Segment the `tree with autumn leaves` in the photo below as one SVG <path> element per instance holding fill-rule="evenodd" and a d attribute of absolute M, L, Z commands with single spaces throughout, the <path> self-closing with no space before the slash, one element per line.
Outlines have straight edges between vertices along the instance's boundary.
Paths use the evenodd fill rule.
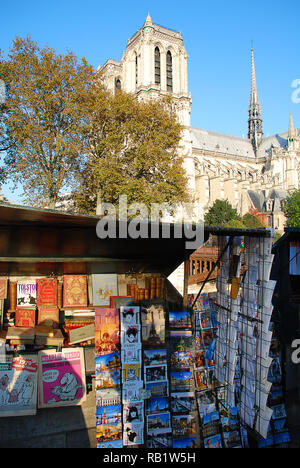
<path fill-rule="evenodd" d="M 84 58 L 80 60 L 71 52 L 65 55 L 59 54 L 49 47 L 40 48 L 37 43 L 28 38 L 16 38 L 6 60 L 0 62 L 0 77 L 6 84 L 6 99 L 0 103 L 0 148 L 3 176 L 23 185 L 25 201 L 38 206 L 54 207 L 62 191 L 72 191 L 78 210 L 85 213 L 95 213 L 97 198 L 100 192 L 102 201 L 116 203 L 120 194 L 127 195 L 129 203 L 142 202 L 147 205 L 165 202 L 174 203 L 187 200 L 187 181 L 178 151 L 182 128 L 177 121 L 170 98 L 159 101 L 139 102 L 131 95 L 118 91 L 115 96 L 104 90 L 99 76 Z"/>

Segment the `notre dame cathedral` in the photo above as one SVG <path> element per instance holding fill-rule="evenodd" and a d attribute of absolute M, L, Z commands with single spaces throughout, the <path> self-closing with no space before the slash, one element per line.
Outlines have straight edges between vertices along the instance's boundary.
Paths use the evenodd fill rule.
<path fill-rule="evenodd" d="M 228 199 L 241 215 L 250 212 L 260 214 L 267 226 L 282 232 L 284 225 L 284 217 L 281 211 L 281 202 L 290 190 L 299 189 L 300 151 L 300 132 L 294 128 L 292 114 L 290 116 L 288 132 L 264 138 L 260 104 L 257 91 L 253 49 L 251 68 L 251 88 L 248 115 L 248 139 L 190 127 L 190 117 L 192 105 L 192 97 L 188 90 L 187 61 L 188 57 L 180 33 L 155 24 L 148 13 L 144 24 L 128 41 L 126 49 L 120 62 L 109 59 L 103 66 L 98 68 L 102 73 L 105 86 L 114 93 L 117 88 L 132 93 L 139 99 L 151 99 L 171 93 L 173 97 L 179 120 L 184 127 L 181 147 L 184 153 L 185 167 L 188 176 L 191 193 L 201 212 L 205 212 L 216 199 Z"/>

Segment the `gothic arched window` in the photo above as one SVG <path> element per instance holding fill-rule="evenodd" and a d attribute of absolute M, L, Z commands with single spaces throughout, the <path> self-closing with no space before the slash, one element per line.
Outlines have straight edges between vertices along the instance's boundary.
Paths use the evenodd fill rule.
<path fill-rule="evenodd" d="M 167 52 L 166 61 L 166 71 L 167 87 L 167 91 L 172 92 L 173 88 L 172 69 L 172 56 L 170 51 Z"/>
<path fill-rule="evenodd" d="M 155 50 L 155 84 L 156 84 L 160 85 L 161 81 L 161 73 L 160 56 L 160 52 L 158 47 L 156 47 Z"/>
<path fill-rule="evenodd" d="M 116 79 L 115 84 L 115 86 L 116 90 L 121 90 L 121 83 L 120 79 Z"/>

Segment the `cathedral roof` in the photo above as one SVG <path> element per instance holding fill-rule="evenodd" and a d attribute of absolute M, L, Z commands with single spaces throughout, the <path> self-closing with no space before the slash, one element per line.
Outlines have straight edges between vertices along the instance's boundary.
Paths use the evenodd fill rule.
<path fill-rule="evenodd" d="M 205 150 L 217 153 L 227 154 L 234 155 L 242 157 L 255 158 L 255 154 L 251 143 L 248 139 L 205 130 L 192 127 L 191 129 L 192 137 L 192 145 L 194 149 Z"/>
<path fill-rule="evenodd" d="M 287 147 L 288 143 L 288 132 L 277 134 L 276 134 L 269 137 L 263 139 L 258 148 L 258 152 L 257 156 L 260 157 L 264 157 L 268 155 L 272 147 L 273 148 L 278 148 L 278 149 L 282 148 Z"/>

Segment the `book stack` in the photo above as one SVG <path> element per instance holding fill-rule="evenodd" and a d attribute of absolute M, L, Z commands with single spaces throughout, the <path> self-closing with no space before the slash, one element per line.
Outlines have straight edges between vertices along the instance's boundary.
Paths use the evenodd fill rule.
<path fill-rule="evenodd" d="M 64 342 L 64 337 L 60 329 L 55 329 L 51 327 L 43 326 L 39 325 L 34 328 L 35 336 L 35 344 L 39 346 L 63 346 Z"/>
<path fill-rule="evenodd" d="M 34 344 L 35 334 L 34 328 L 20 327 L 11 327 L 7 329 L 6 340 L 9 341 L 10 346 L 21 345 L 32 345 Z"/>
<path fill-rule="evenodd" d="M 152 299 L 159 298 L 163 298 L 164 294 L 164 287 L 163 289 L 164 283 L 162 277 L 145 277 L 145 288 L 141 288 L 136 284 L 127 284 L 127 295 L 133 297 L 135 303 L 136 302 Z"/>

